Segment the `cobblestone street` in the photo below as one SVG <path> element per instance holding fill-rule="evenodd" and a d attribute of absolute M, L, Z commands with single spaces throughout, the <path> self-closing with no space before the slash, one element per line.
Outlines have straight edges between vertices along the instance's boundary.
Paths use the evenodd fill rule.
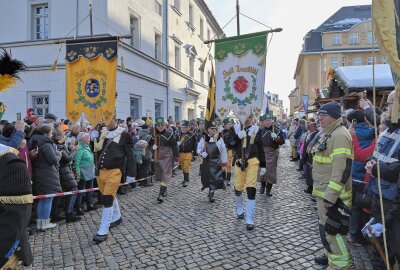
<path fill-rule="evenodd" d="M 287 144 L 281 148 L 281 153 L 278 169 L 278 184 L 273 187 L 273 197 L 257 194 L 255 229 L 251 231 L 246 230 L 245 221 L 236 219 L 234 204 L 234 193 L 232 189 L 216 192 L 216 203 L 209 203 L 206 191 L 200 192 L 200 179 L 198 175 L 198 163 L 194 164 L 188 188 L 181 187 L 182 172 L 178 170 L 178 175 L 174 178 L 166 199 L 161 205 L 156 202 L 159 186 L 138 188 L 119 198 L 124 221 L 121 225 L 113 229 L 107 241 L 97 246 L 91 239 L 99 227 L 101 209 L 87 213 L 82 221 L 68 224 L 61 222 L 57 228 L 32 236 L 31 240 L 34 256 L 34 269 L 218 269 L 325 269 L 314 264 L 314 256 L 322 254 L 322 245 L 319 237 L 316 211 L 309 195 L 303 192 L 305 184 L 302 180 L 298 180 L 297 163 L 289 162 L 290 148 Z M 352 269 L 372 269 L 366 258 L 359 259 L 369 253 L 366 248 L 351 251 L 355 257 Z"/>

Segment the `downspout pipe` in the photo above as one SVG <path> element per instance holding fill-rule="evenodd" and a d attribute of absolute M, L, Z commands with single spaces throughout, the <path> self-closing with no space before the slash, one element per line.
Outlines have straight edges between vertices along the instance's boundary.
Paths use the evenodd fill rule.
<path fill-rule="evenodd" d="M 164 26 L 164 30 L 163 32 L 165 48 L 165 54 L 164 52 L 166 67 L 167 65 L 166 72 L 166 78 L 167 86 L 166 93 L 167 97 L 166 106 L 167 113 L 166 117 L 170 116 L 170 86 L 169 65 L 169 37 L 169 24 L 168 20 L 169 20 L 168 16 L 168 12 L 169 8 L 168 0 L 164 0 L 163 3 L 163 19 L 165 23 L 163 24 Z"/>

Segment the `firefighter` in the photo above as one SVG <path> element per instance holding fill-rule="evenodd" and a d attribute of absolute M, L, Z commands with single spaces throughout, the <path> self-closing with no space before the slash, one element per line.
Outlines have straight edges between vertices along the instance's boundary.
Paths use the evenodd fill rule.
<path fill-rule="evenodd" d="M 195 135 L 189 130 L 189 121 L 185 120 L 181 120 L 181 134 L 178 142 L 179 152 L 179 159 L 180 165 L 184 175 L 184 179 L 182 182 L 182 187 L 187 187 L 189 180 L 190 167 L 193 157 L 192 153 L 196 150 L 197 144 Z"/>
<path fill-rule="evenodd" d="M 339 103 L 335 102 L 331 102 L 321 106 L 319 113 L 319 120 L 323 133 L 321 137 L 311 150 L 313 157 L 313 169 L 312 173 L 314 181 L 313 191 L 313 195 L 316 196 L 319 221 L 319 229 L 322 242 L 325 248 L 326 255 L 314 258 L 316 263 L 324 265 L 329 265 L 328 269 L 349 269 L 351 261 L 350 256 L 344 236 L 346 235 L 349 229 L 349 217 L 352 200 L 352 183 L 351 174 L 353 159 L 353 148 L 351 135 L 345 127 L 341 115 L 341 111 Z"/>
<path fill-rule="evenodd" d="M 246 187 L 247 194 L 246 211 L 246 226 L 247 230 L 254 230 L 256 183 L 260 167 L 260 175 L 263 176 L 266 172 L 265 158 L 261 136 L 259 129 L 259 127 L 253 124 L 254 120 L 254 116 L 250 115 L 245 122 L 243 131 L 240 128 L 240 124 L 235 124 L 236 138 L 235 136 L 236 141 L 234 150 L 237 157 L 237 161 L 235 164 L 235 176 L 234 187 L 236 198 L 236 211 L 238 219 L 244 219 L 244 213 L 242 193 Z M 243 139 L 243 145 L 241 142 Z"/>

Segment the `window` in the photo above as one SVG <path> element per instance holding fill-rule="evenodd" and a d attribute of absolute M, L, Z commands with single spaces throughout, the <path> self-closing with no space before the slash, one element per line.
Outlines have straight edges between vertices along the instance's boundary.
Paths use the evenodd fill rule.
<path fill-rule="evenodd" d="M 130 116 L 134 119 L 138 119 L 140 118 L 139 103 L 139 97 L 130 97 Z"/>
<path fill-rule="evenodd" d="M 140 49 L 140 18 L 137 16 L 133 14 L 131 14 L 130 17 L 130 34 L 132 35 L 131 42 L 131 46 L 137 49 Z"/>
<path fill-rule="evenodd" d="M 161 117 L 161 112 L 162 102 L 158 101 L 156 101 L 155 104 L 155 115 L 156 119 L 157 117 Z"/>
<path fill-rule="evenodd" d="M 368 32 L 367 37 L 367 43 L 370 44 L 375 43 L 377 42 L 375 37 L 373 33 L 374 32 Z"/>
<path fill-rule="evenodd" d="M 180 104 L 177 104 L 176 102 L 174 109 L 175 117 L 175 121 L 179 121 L 180 120 L 180 116 L 181 108 Z"/>
<path fill-rule="evenodd" d="M 161 35 L 157 33 L 155 35 L 155 59 L 160 60 L 160 62 L 162 58 L 161 51 Z"/>
<path fill-rule="evenodd" d="M 203 70 L 201 71 L 200 72 L 200 82 L 204 84 L 204 70 Z"/>
<path fill-rule="evenodd" d="M 332 45 L 341 45 L 341 34 L 333 34 L 332 37 Z"/>
<path fill-rule="evenodd" d="M 174 0 L 174 6 L 176 9 L 176 10 L 180 11 L 181 9 L 180 0 Z"/>
<path fill-rule="evenodd" d="M 350 44 L 359 44 L 359 33 L 351 33 L 350 36 Z"/>
<path fill-rule="evenodd" d="M 331 63 L 331 67 L 333 68 L 337 68 L 338 66 L 338 57 L 332 57 L 330 61 Z"/>
<path fill-rule="evenodd" d="M 367 59 L 367 63 L 368 65 L 372 65 L 376 63 L 376 57 L 368 57 Z"/>
<path fill-rule="evenodd" d="M 49 112 L 49 95 L 33 95 L 32 98 L 32 106 L 37 117 L 41 116 L 42 117 Z"/>
<path fill-rule="evenodd" d="M 176 44 L 175 45 L 175 69 L 180 70 L 181 68 L 181 49 L 180 45 Z"/>
<path fill-rule="evenodd" d="M 162 5 L 156 0 L 155 1 L 155 11 L 158 15 L 162 16 Z"/>
<path fill-rule="evenodd" d="M 356 66 L 361 65 L 362 59 L 361 57 L 356 57 L 354 58 L 353 59 L 353 66 Z"/>
<path fill-rule="evenodd" d="M 204 38 L 204 21 L 201 17 L 200 19 L 200 36 L 203 40 Z"/>
<path fill-rule="evenodd" d="M 207 40 L 211 40 L 211 33 L 210 29 L 207 29 Z"/>
<path fill-rule="evenodd" d="M 346 57 L 342 57 L 342 66 L 346 66 L 347 60 L 347 58 Z"/>
<path fill-rule="evenodd" d="M 42 5 L 38 5 L 33 7 L 33 35 L 34 39 L 48 39 L 49 20 L 48 13 L 48 7 L 47 3 Z"/>
<path fill-rule="evenodd" d="M 193 78 L 194 78 L 194 64 L 195 58 L 192 56 L 190 56 L 189 59 L 189 76 Z"/>
<path fill-rule="evenodd" d="M 205 112 L 204 108 L 202 108 L 200 113 L 201 117 L 201 118 L 205 118 Z"/>
<path fill-rule="evenodd" d="M 194 18 L 193 9 L 193 5 L 191 4 L 189 4 L 189 22 L 193 27 Z"/>

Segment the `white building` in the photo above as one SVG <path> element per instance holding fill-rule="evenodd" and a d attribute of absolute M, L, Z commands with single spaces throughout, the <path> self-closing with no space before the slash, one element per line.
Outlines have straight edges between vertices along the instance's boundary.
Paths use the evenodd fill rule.
<path fill-rule="evenodd" d="M 132 38 L 124 41 L 122 48 L 126 70 L 120 71 L 120 59 L 118 60 L 117 83 L 117 117 L 124 119 L 128 116 L 132 116 L 136 119 L 142 116 L 175 116 L 176 119 L 204 117 L 212 58 L 214 48 L 208 53 L 210 45 L 204 45 L 203 41 L 222 35 L 222 30 L 203 0 L 93 0 L 93 32 L 94 36 L 109 35 L 122 35 L 131 34 Z M 25 113 L 26 108 L 33 107 L 38 115 L 43 115 L 47 112 L 51 112 L 61 118 L 65 118 L 65 46 L 61 47 L 57 72 L 48 70 L 57 57 L 61 45 L 55 43 L 59 39 L 86 37 L 90 35 L 89 18 L 85 19 L 89 12 L 88 0 L 76 0 L 2 0 L 0 4 L 2 12 L 0 19 L 1 25 L 9 25 L 13 21 L 12 27 L 4 27 L 0 29 L 0 46 L 11 51 L 14 57 L 26 63 L 30 69 L 21 76 L 22 81 L 4 93 L 0 93 L 0 100 L 9 106 L 3 118 L 13 121 L 17 112 Z M 204 72 L 199 71 L 200 64 L 208 57 Z"/>

